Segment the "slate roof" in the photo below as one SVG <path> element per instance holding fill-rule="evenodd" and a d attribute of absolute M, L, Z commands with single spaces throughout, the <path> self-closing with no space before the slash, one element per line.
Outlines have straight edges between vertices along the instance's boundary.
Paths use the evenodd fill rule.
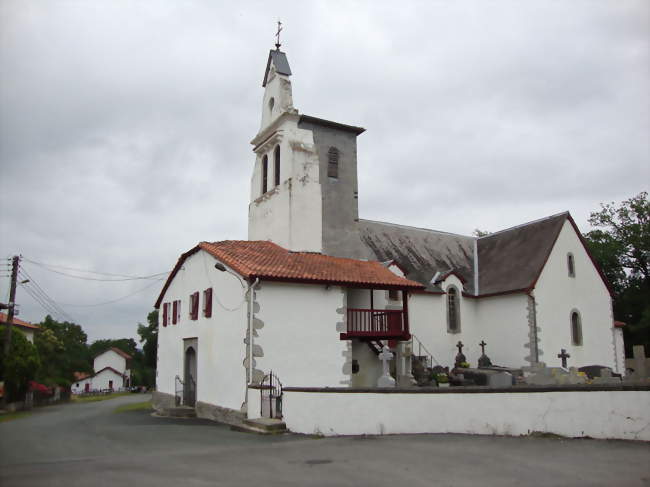
<path fill-rule="evenodd" d="M 39 326 L 19 319 L 14 316 L 13 321 L 14 326 L 16 326 L 33 330 L 39 330 L 40 328 Z M 8 316 L 6 313 L 0 312 L 0 323 L 5 324 L 7 320 Z"/>
<path fill-rule="evenodd" d="M 417 281 L 424 285 L 431 291 L 440 291 L 440 287 L 431 285 L 430 281 L 438 271 L 442 275 L 454 271 L 465 279 L 467 292 L 473 293 L 473 258 L 475 238 L 443 232 L 388 223 L 359 219 L 359 225 L 360 237 L 368 252 L 368 258 L 383 261 L 394 260 L 405 273 L 407 278 Z"/>
<path fill-rule="evenodd" d="M 464 281 L 464 291 L 470 295 L 476 295 L 474 285 L 474 242 L 478 253 L 479 296 L 485 296 L 519 292 L 527 292 L 533 289 L 565 222 L 570 222 L 606 286 L 611 289 L 604 275 L 591 255 L 583 238 L 569 213 L 565 212 L 477 238 L 369 220 L 359 220 L 360 239 L 366 248 L 369 258 L 383 261 L 394 260 L 405 272 L 407 278 L 417 281 L 426 286 L 428 291 L 441 292 L 439 286 L 431 284 L 432 277 L 439 271 L 441 277 L 453 272 Z"/>
<path fill-rule="evenodd" d="M 292 73 L 285 53 L 281 51 L 277 50 L 270 50 L 262 86 L 265 87 L 267 83 L 268 74 L 271 66 L 271 61 L 275 65 L 276 71 L 280 74 L 290 76 Z"/>
<path fill-rule="evenodd" d="M 333 284 L 354 287 L 373 287 L 377 289 L 424 289 L 422 285 L 417 282 L 402 278 L 396 275 L 380 262 L 360 260 L 328 256 L 317 253 L 303 252 L 291 252 L 270 241 L 223 241 L 214 243 L 203 242 L 181 256 L 163 288 L 155 306 L 158 308 L 170 283 L 186 258 L 200 250 L 204 250 L 247 280 L 255 279 L 316 284 Z"/>
<path fill-rule="evenodd" d="M 488 235 L 478 239 L 479 284 L 480 295 L 498 294 L 530 289 L 536 281 L 569 214 L 565 212 Z"/>

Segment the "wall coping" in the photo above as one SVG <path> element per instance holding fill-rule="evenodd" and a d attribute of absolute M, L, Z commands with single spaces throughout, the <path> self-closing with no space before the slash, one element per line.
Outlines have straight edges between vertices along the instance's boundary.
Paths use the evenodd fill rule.
<path fill-rule="evenodd" d="M 283 387 L 283 392 L 322 393 L 367 394 L 449 394 L 526 393 L 561 392 L 589 392 L 612 391 L 650 391 L 650 384 L 635 384 L 591 385 L 593 384 L 577 385 L 531 386 L 515 386 L 508 388 L 492 388 L 488 386 L 453 387 L 444 388 L 436 387 L 406 388 L 357 388 L 335 387 Z M 249 385 L 250 389 L 261 389 L 260 385 Z"/>

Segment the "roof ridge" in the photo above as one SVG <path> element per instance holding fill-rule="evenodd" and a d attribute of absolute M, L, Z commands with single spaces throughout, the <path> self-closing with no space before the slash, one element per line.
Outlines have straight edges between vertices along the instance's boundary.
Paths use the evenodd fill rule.
<path fill-rule="evenodd" d="M 426 228 L 400 224 L 382 221 L 365 219 L 359 219 L 359 221 L 363 221 L 367 222 L 393 226 L 394 227 L 407 228 L 425 231 L 429 232 L 436 233 L 461 237 L 473 240 L 477 240 L 477 237 L 459 234 L 457 233 L 443 231 Z"/>
<path fill-rule="evenodd" d="M 507 232 L 531 225 L 543 222 L 563 215 L 570 216 L 569 211 L 564 211 L 552 215 L 540 218 L 535 220 L 520 224 L 504 229 L 500 230 L 478 238 L 478 240 L 484 239 L 490 237 Z"/>

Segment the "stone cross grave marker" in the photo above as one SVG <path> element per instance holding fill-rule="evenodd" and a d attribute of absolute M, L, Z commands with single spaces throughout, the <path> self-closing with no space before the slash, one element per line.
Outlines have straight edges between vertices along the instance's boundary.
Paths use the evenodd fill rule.
<path fill-rule="evenodd" d="M 380 376 L 377 383 L 378 387 L 395 387 L 395 379 L 390 375 L 388 362 L 392 359 L 394 355 L 387 346 L 384 346 L 381 353 L 377 356 L 382 362 L 383 371 L 382 376 Z"/>
<path fill-rule="evenodd" d="M 458 341 L 457 345 L 456 343 L 456 348 L 458 348 L 458 353 L 455 358 L 455 368 L 459 368 L 461 364 L 462 363 L 466 362 L 466 358 L 464 354 L 462 352 L 464 345 L 461 341 Z"/>
<path fill-rule="evenodd" d="M 562 367 L 565 368 L 567 367 L 567 358 L 570 358 L 570 354 L 567 353 L 565 349 L 561 349 L 561 353 L 556 356 L 561 359 L 562 363 Z"/>
<path fill-rule="evenodd" d="M 485 355 L 485 346 L 487 345 L 485 341 L 483 339 L 479 344 L 479 345 L 481 348 L 482 354 Z"/>
<path fill-rule="evenodd" d="M 479 368 L 491 367 L 492 363 L 488 356 L 485 353 L 485 346 L 488 344 L 483 340 L 478 344 L 481 348 L 482 353 L 480 357 L 479 356 L 478 364 Z"/>

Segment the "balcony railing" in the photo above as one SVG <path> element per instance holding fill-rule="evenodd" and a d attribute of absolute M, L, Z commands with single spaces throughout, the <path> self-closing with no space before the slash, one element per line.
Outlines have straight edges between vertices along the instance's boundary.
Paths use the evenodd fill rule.
<path fill-rule="evenodd" d="M 410 339 L 407 321 L 404 319 L 405 315 L 403 310 L 384 310 L 356 309 L 348 308 L 347 313 L 347 333 L 341 333 L 341 339 L 362 338 L 375 339 L 382 340 L 386 339 L 401 340 L 406 340 Z"/>

